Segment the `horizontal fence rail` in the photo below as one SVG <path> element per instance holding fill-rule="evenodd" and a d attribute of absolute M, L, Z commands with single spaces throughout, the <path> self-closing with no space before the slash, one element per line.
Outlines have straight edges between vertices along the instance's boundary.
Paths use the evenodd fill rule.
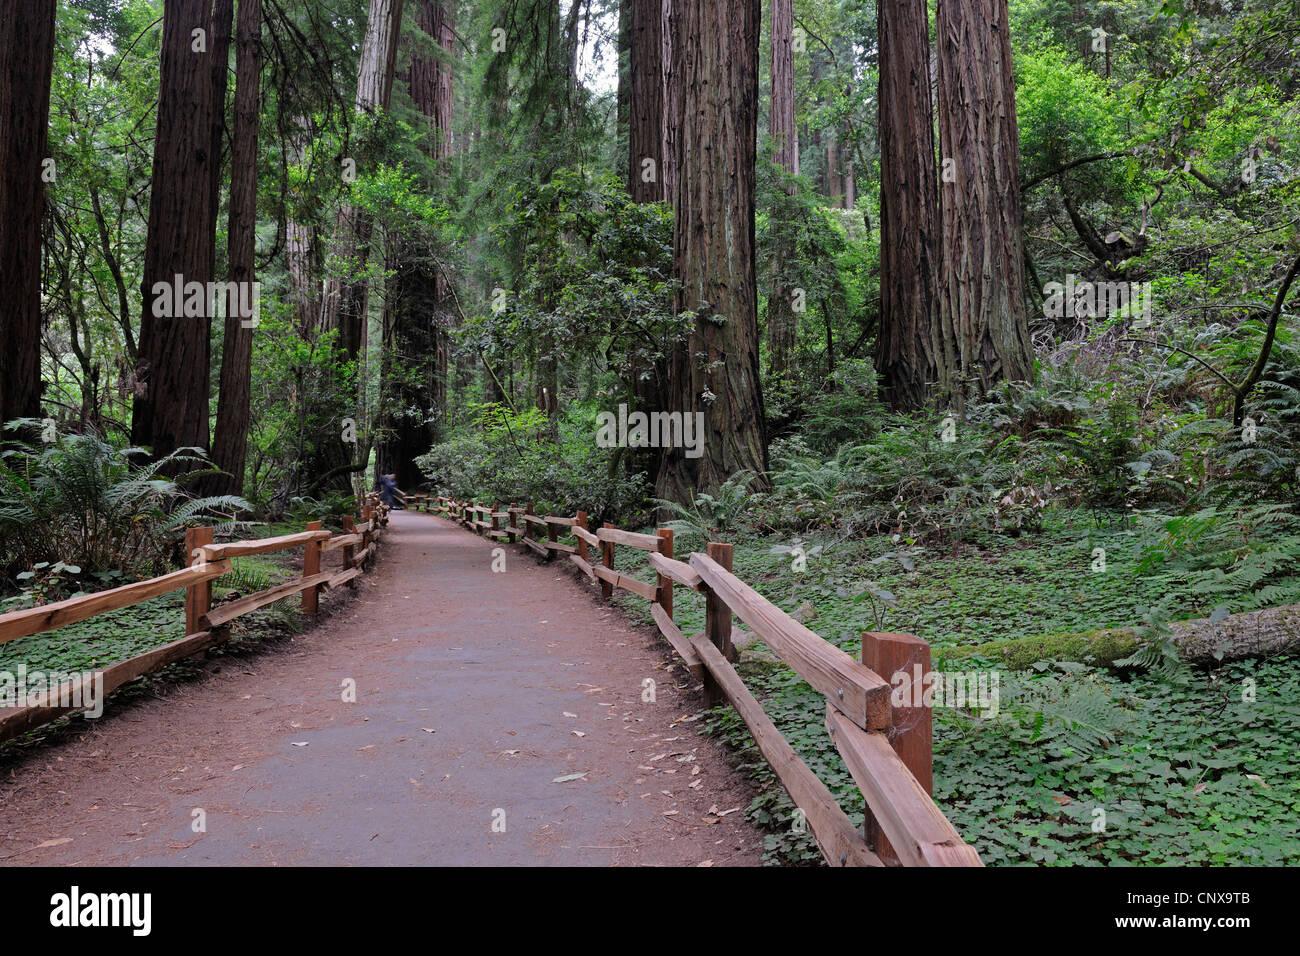
<path fill-rule="evenodd" d="M 521 544 L 548 561 L 561 553 L 600 587 L 605 600 L 621 589 L 650 601 L 653 621 L 693 676 L 703 681 L 707 705 L 728 701 L 745 723 L 759 749 L 799 809 L 828 864 L 835 866 L 982 866 L 981 860 L 932 801 L 932 747 L 930 707 L 895 705 L 891 700 L 893 674 L 920 664 L 929 672 L 929 645 L 909 635 L 863 633 L 863 661 L 858 661 L 789 616 L 732 573 L 732 546 L 715 542 L 683 561 L 673 558 L 673 531 L 661 528 L 654 534 L 630 532 L 609 526 L 591 529 L 585 511 L 571 517 L 537 516 L 533 504 L 490 507 L 444 496 L 408 495 L 408 506 L 422 512 L 442 515 L 487 538 Z M 803 680 L 826 697 L 826 729 L 867 804 L 866 823 L 860 832 L 821 781 L 786 741 L 735 669 L 734 618 L 738 618 Z M 676 584 L 704 594 L 706 601 L 706 631 L 687 637 L 673 621 L 673 591 Z M 620 545 L 644 552 L 657 583 L 650 584 L 614 568 L 615 547 Z"/>
<path fill-rule="evenodd" d="M 0 615 L 0 643 L 49 631 L 181 589 L 186 591 L 185 636 L 176 641 L 97 670 L 73 682 L 47 692 L 34 706 L 0 709 L 0 742 L 84 708 L 58 706 L 54 701 L 71 699 L 76 684 L 92 677 L 101 679 L 103 696 L 134 679 L 223 642 L 228 636 L 224 626 L 238 617 L 301 592 L 303 612 L 315 615 L 321 592 L 352 583 L 375 552 L 377 532 L 388 525 L 388 507 L 372 494 L 359 507 L 362 523 L 358 525 L 350 515 L 342 518 L 345 533 L 339 536 L 322 529 L 320 521 L 309 522 L 305 531 L 273 538 L 216 544 L 211 527 L 193 527 L 186 530 L 185 548 L 192 565 L 166 575 L 46 605 Z M 232 571 L 231 559 L 298 548 L 305 549 L 301 577 L 220 605 L 212 607 L 212 581 Z M 342 571 L 321 572 L 321 554 L 342 547 Z"/>

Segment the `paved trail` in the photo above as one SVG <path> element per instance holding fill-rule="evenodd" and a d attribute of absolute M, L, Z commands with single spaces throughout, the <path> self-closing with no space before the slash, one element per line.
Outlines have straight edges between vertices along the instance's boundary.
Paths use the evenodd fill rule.
<path fill-rule="evenodd" d="M 382 543 L 377 571 L 364 577 L 357 598 L 312 631 L 253 655 L 210 660 L 204 678 L 174 686 L 163 697 L 110 705 L 103 718 L 27 755 L 0 758 L 0 864 L 181 864 L 683 865 L 758 864 L 762 841 L 737 812 L 720 817 L 709 812 L 747 806 L 754 792 L 728 765 L 721 748 L 678 719 L 702 710 L 700 694 L 679 668 L 669 668 L 653 633 L 628 626 L 576 572 L 508 547 L 506 573 L 491 572 L 493 545 L 440 518 L 395 511 Z M 642 703 L 642 681 L 655 679 L 657 702 Z M 356 704 L 342 701 L 343 683 L 356 681 Z M 193 831 L 195 809 L 206 814 L 206 834 Z M 584 772 L 585 778 L 556 783 L 555 778 Z"/>

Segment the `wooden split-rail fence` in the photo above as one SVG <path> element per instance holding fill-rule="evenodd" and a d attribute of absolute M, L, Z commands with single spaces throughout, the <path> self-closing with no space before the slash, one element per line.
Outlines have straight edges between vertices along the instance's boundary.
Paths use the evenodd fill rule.
<path fill-rule="evenodd" d="M 585 511 L 571 517 L 535 516 L 533 507 L 491 507 L 441 496 L 409 495 L 408 507 L 445 516 L 490 539 L 522 545 L 549 561 L 560 553 L 600 586 L 607 600 L 620 588 L 650 601 L 653 620 L 694 677 L 702 680 L 708 705 L 727 700 L 747 725 L 759 749 L 801 812 L 826 861 L 832 866 L 981 866 L 981 860 L 932 801 L 931 708 L 895 705 L 891 700 L 893 674 L 920 666 L 922 674 L 930 672 L 930 646 L 912 636 L 869 632 L 863 635 L 863 661 L 857 661 L 798 622 L 731 573 L 733 546 L 715 542 L 681 562 L 673 556 L 673 530 L 659 528 L 655 534 L 634 533 L 612 527 L 590 528 Z M 736 661 L 733 615 L 745 624 L 810 686 L 827 696 L 825 726 L 867 804 L 865 827 L 859 832 L 828 789 L 778 731 L 733 665 Z M 706 601 L 706 631 L 687 638 L 673 621 L 673 589 L 676 584 L 704 594 Z M 616 545 L 644 551 L 657 580 L 654 585 L 614 569 Z"/>
<path fill-rule="evenodd" d="M 0 615 L 0 643 L 38 634 L 142 602 L 182 588 L 186 589 L 185 636 L 142 654 L 83 675 L 78 680 L 49 691 L 36 705 L 0 709 L 0 742 L 85 708 L 58 706 L 58 702 L 84 700 L 76 683 L 101 678 L 103 697 L 132 680 L 221 643 L 229 636 L 227 626 L 234 618 L 300 593 L 304 613 L 316 614 L 321 592 L 347 584 L 351 587 L 375 553 L 378 532 L 388 525 L 388 507 L 374 495 L 368 495 L 359 507 L 360 523 L 351 516 L 342 517 L 343 534 L 336 535 L 322 528 L 322 521 L 310 521 L 302 532 L 270 538 L 215 544 L 212 527 L 187 528 L 185 543 L 189 566 L 170 574 L 50 604 Z M 304 551 L 302 575 L 295 580 L 213 607 L 211 582 L 232 570 L 231 558 L 276 552 L 301 547 Z M 342 571 L 321 572 L 322 554 L 342 548 Z"/>

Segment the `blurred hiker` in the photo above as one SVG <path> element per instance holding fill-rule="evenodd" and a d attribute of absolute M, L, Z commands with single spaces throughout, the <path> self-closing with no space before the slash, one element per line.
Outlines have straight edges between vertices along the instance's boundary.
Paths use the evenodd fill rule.
<path fill-rule="evenodd" d="M 405 508 L 405 495 L 398 487 L 395 474 L 380 475 L 379 481 L 380 485 L 379 493 L 382 501 L 391 508 Z"/>

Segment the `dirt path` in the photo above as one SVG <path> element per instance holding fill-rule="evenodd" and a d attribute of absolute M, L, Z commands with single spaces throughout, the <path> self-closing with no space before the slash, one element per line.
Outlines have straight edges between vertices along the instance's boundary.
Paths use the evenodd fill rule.
<path fill-rule="evenodd" d="M 737 813 L 711 814 L 747 806 L 754 791 L 727 763 L 723 749 L 694 730 L 702 699 L 681 668 L 666 667 L 656 635 L 630 626 L 576 573 L 507 547 L 507 571 L 492 573 L 492 545 L 437 517 L 396 511 L 381 547 L 377 573 L 366 575 L 352 604 L 295 640 L 250 657 L 213 660 L 207 678 L 175 687 L 165 698 L 109 705 L 104 717 L 62 741 L 0 764 L 0 864 L 160 864 L 699 865 L 758 864 L 763 840 Z M 654 679 L 656 703 L 642 702 L 644 679 Z M 355 680 L 356 704 L 342 701 L 347 679 Z M 206 816 L 206 833 L 194 831 L 196 808 Z"/>

